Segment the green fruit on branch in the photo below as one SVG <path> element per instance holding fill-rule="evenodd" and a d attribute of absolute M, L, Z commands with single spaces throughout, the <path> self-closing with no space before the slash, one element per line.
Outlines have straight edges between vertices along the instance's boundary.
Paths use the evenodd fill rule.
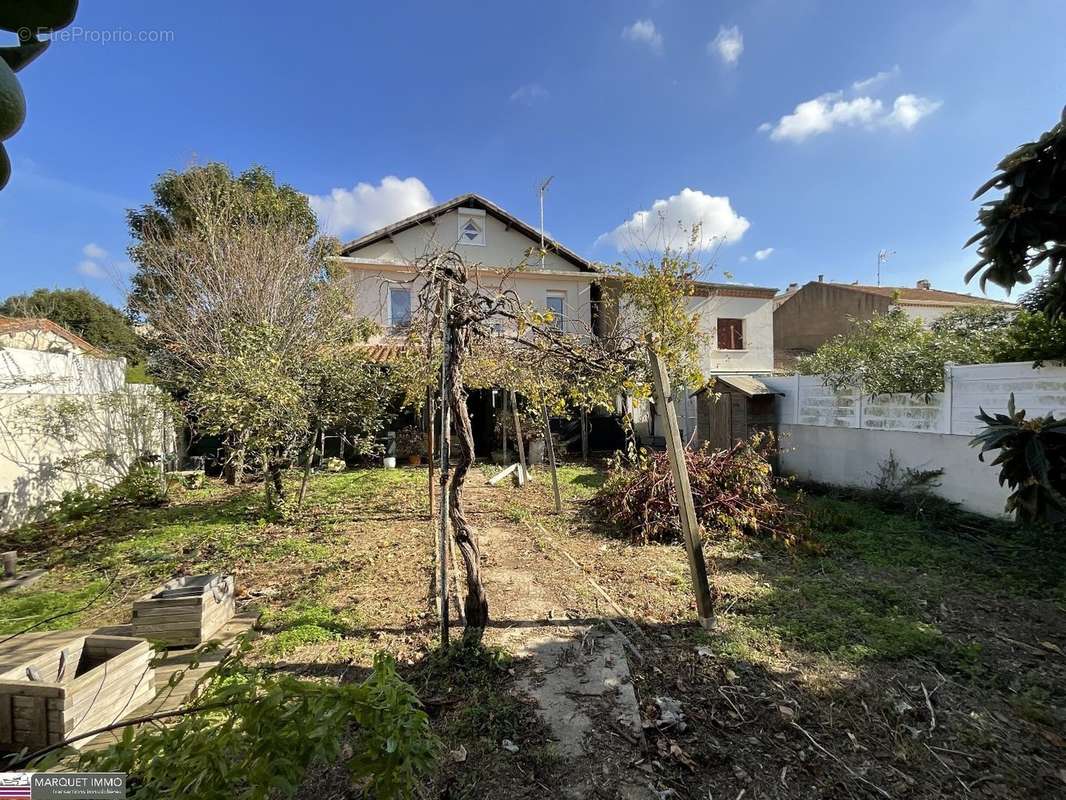
<path fill-rule="evenodd" d="M 7 139 L 19 130 L 25 118 L 26 109 L 25 104 L 25 98 L 16 75 L 4 60 L 0 58 L 0 141 Z"/>
<path fill-rule="evenodd" d="M 48 31 L 61 29 L 69 25 L 74 19 L 78 6 L 78 0 L 0 0 L 0 29 L 13 32 L 28 31 L 35 35 L 39 31 Z"/>
<path fill-rule="evenodd" d="M 0 191 L 6 186 L 11 174 L 11 162 L 4 145 L 0 142 Z"/>

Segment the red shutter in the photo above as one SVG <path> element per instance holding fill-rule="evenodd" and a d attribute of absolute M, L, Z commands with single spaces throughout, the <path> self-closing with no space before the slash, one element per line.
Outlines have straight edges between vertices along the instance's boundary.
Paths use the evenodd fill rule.
<path fill-rule="evenodd" d="M 740 350 L 744 348 L 743 337 L 743 327 L 741 319 L 723 318 L 717 319 L 717 329 L 718 349 L 729 350 Z"/>

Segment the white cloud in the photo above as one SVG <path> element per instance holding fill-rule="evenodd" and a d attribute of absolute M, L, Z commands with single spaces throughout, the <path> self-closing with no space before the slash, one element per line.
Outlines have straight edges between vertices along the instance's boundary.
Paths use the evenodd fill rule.
<path fill-rule="evenodd" d="M 768 248 L 762 249 L 755 251 L 754 256 L 755 260 L 761 261 L 765 260 L 771 256 L 776 248 L 770 247 Z"/>
<path fill-rule="evenodd" d="M 510 96 L 510 102 L 518 102 L 527 105 L 533 105 L 537 100 L 545 99 L 549 96 L 549 92 L 545 87 L 538 83 L 531 83 L 522 86 L 515 90 Z"/>
<path fill-rule="evenodd" d="M 897 125 L 909 131 L 924 117 L 936 111 L 942 105 L 942 101 L 936 101 L 910 94 L 905 94 L 896 98 L 893 105 L 893 109 L 886 119 L 888 123 Z"/>
<path fill-rule="evenodd" d="M 87 259 L 78 263 L 76 268 L 79 273 L 86 277 L 97 279 L 103 279 L 107 277 L 107 273 L 103 266 L 92 260 Z"/>
<path fill-rule="evenodd" d="M 882 101 L 868 96 L 845 99 L 841 91 L 825 94 L 797 105 L 791 114 L 783 115 L 776 124 L 765 122 L 758 127 L 759 132 L 769 132 L 770 138 L 776 141 L 789 140 L 799 142 L 811 137 L 832 131 L 835 127 L 863 127 L 868 129 L 893 126 L 910 130 L 924 117 L 934 112 L 941 106 L 941 102 L 909 94 L 897 97 L 890 112 L 886 110 Z"/>
<path fill-rule="evenodd" d="M 328 195 L 308 195 L 309 202 L 323 229 L 335 235 L 341 235 L 353 233 L 360 235 L 383 227 L 431 207 L 435 202 L 429 190 L 421 180 L 415 177 L 403 179 L 391 175 L 383 178 L 379 185 L 361 182 L 351 189 L 333 188 Z"/>
<path fill-rule="evenodd" d="M 647 45 L 656 53 L 662 52 L 663 44 L 663 36 L 658 32 L 654 23 L 651 19 L 641 19 L 622 29 L 622 38 L 628 41 Z"/>
<path fill-rule="evenodd" d="M 95 279 L 104 279 L 108 277 L 108 273 L 106 269 L 100 262 L 107 258 L 108 252 L 96 243 L 90 242 L 82 247 L 83 260 L 79 261 L 75 268 L 83 276 Z"/>
<path fill-rule="evenodd" d="M 868 78 L 856 81 L 852 83 L 852 89 L 856 92 L 863 92 L 883 83 L 891 78 L 898 76 L 900 72 L 899 65 L 894 65 L 891 70 L 881 71 Z"/>
<path fill-rule="evenodd" d="M 707 46 L 708 54 L 716 54 L 727 66 L 734 66 L 738 61 L 744 49 L 743 36 L 736 25 L 729 28 L 721 26 L 717 35 Z"/>
<path fill-rule="evenodd" d="M 802 141 L 812 136 L 828 132 L 838 125 L 851 126 L 873 123 L 883 112 L 883 103 L 866 96 L 844 101 L 840 92 L 823 95 L 814 99 L 798 104 L 792 113 L 781 117 L 777 124 L 763 123 L 759 130 L 770 132 L 770 138 L 776 141 L 787 140 Z"/>
<path fill-rule="evenodd" d="M 649 248 L 657 250 L 686 243 L 688 233 L 696 225 L 700 226 L 700 247 L 706 247 L 719 240 L 728 243 L 738 241 L 750 226 L 750 221 L 735 212 L 728 197 L 709 195 L 701 191 L 685 188 L 678 194 L 654 202 L 650 209 L 636 212 L 630 219 L 597 239 L 597 243 L 608 242 L 620 251 L 629 248 Z"/>
<path fill-rule="evenodd" d="M 107 251 L 95 243 L 90 242 L 81 249 L 86 258 L 94 260 L 101 260 L 107 257 Z"/>

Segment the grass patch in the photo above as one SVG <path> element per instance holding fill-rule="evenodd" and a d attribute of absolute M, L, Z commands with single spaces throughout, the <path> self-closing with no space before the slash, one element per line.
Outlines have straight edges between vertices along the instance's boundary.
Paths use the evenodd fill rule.
<path fill-rule="evenodd" d="M 9 634 L 22 631 L 39 622 L 49 620 L 35 627 L 35 631 L 61 630 L 76 626 L 85 612 L 79 611 L 105 588 L 106 584 L 103 580 L 94 580 L 75 589 L 70 588 L 29 591 L 17 591 L 0 594 L 0 633 Z"/>

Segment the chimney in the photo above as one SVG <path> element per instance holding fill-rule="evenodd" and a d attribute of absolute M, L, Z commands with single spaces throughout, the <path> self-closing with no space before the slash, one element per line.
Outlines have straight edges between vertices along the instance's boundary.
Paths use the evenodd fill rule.
<path fill-rule="evenodd" d="M 788 284 L 788 289 L 789 291 L 797 289 L 799 285 L 795 282 L 793 282 Z"/>
<path fill-rule="evenodd" d="M 931 284 L 930 280 L 926 279 L 919 279 L 916 284 L 916 288 L 924 290 L 931 290 Z"/>
<path fill-rule="evenodd" d="M 824 274 L 818 274 L 817 278 L 818 282 L 824 282 Z"/>

